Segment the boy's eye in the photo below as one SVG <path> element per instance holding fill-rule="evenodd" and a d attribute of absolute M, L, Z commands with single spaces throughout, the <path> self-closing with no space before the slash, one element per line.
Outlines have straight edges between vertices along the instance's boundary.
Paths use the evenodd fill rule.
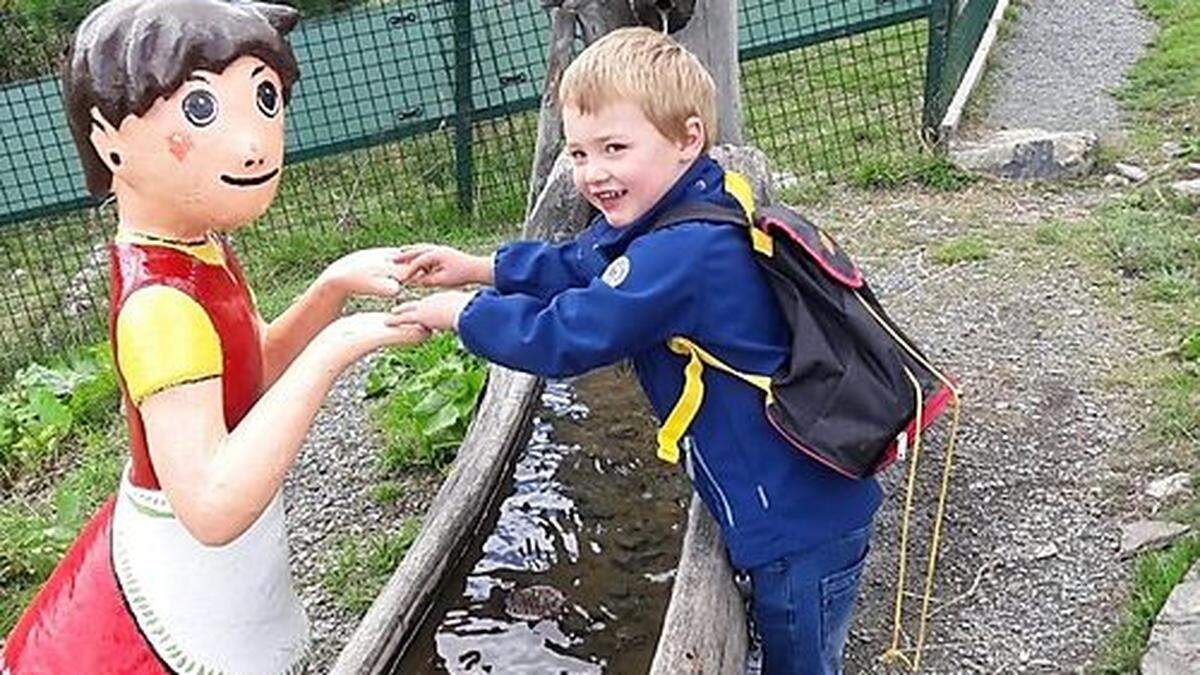
<path fill-rule="evenodd" d="M 182 101 L 182 110 L 187 120 L 196 127 L 205 127 L 216 119 L 218 108 L 217 101 L 214 95 L 206 90 L 196 90 L 188 94 Z"/>
<path fill-rule="evenodd" d="M 264 81 L 258 85 L 256 93 L 257 105 L 261 112 L 268 117 L 274 117 L 279 112 L 280 106 L 280 101 L 277 89 L 273 83 L 269 81 Z"/>
<path fill-rule="evenodd" d="M 626 148 L 626 144 L 614 143 L 609 143 L 605 147 L 606 152 L 612 154 L 620 152 Z"/>
<path fill-rule="evenodd" d="M 580 150 L 574 150 L 569 152 L 569 156 L 572 160 L 579 161 L 586 157 L 586 153 Z"/>

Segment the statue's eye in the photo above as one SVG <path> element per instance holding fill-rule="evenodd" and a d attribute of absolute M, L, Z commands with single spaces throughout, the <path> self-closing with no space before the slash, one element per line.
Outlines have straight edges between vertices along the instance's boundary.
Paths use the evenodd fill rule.
<path fill-rule="evenodd" d="M 182 108 L 185 116 L 190 123 L 198 127 L 205 127 L 216 119 L 218 109 L 216 97 L 208 90 L 195 90 L 188 94 L 182 102 Z"/>
<path fill-rule="evenodd" d="M 274 84 L 269 81 L 264 81 L 258 85 L 256 93 L 257 104 L 260 110 L 268 117 L 273 117 L 279 112 L 280 106 L 280 100 L 278 92 Z"/>

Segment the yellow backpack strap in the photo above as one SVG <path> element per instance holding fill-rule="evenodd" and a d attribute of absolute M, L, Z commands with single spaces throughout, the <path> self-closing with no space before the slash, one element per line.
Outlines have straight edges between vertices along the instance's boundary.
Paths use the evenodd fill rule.
<path fill-rule="evenodd" d="M 684 369 L 684 384 L 682 394 L 658 432 L 658 458 L 670 463 L 677 463 L 679 456 L 679 443 L 699 411 L 704 392 L 703 368 L 706 364 L 739 378 L 764 392 L 769 403 L 773 401 L 769 376 L 744 373 L 729 366 L 687 338 L 676 336 L 667 341 L 671 351 L 690 358 Z"/>
<path fill-rule="evenodd" d="M 754 225 L 755 209 L 753 190 L 749 181 L 743 174 L 733 171 L 726 171 L 724 181 L 725 192 L 734 198 L 741 206 L 750 225 L 749 229 L 752 243 L 754 250 L 761 254 L 769 257 L 773 255 L 773 241 L 768 233 L 763 231 Z"/>

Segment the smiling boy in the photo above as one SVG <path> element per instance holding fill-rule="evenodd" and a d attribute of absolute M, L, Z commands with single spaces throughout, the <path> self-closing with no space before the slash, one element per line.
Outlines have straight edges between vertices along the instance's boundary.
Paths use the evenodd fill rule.
<path fill-rule="evenodd" d="M 0 657 L 0 673 L 300 672 L 308 654 L 308 623 L 291 579 L 280 488 L 321 402 L 343 368 L 378 346 L 419 342 L 427 333 L 381 312 L 338 317 L 349 294 L 393 296 L 403 273 L 394 248 L 351 253 L 327 268 L 290 309 L 270 324 L 262 320 L 226 234 L 261 216 L 276 195 L 284 157 L 283 110 L 299 71 L 286 36 L 299 19 L 293 8 L 245 0 L 112 0 L 94 10 L 80 26 L 63 67 L 64 98 L 89 190 L 95 197 L 114 196 L 119 223 L 111 253 L 110 340 L 128 424 L 131 455 L 116 494 L 89 522 L 13 630 Z"/>
<path fill-rule="evenodd" d="M 520 241 L 501 247 L 493 257 L 471 256 L 446 247 L 422 246 L 406 253 L 413 281 L 432 287 L 479 283 L 495 286 L 476 293 L 440 292 L 396 309 L 401 316 L 435 330 L 456 329 L 468 350 L 508 367 L 547 376 L 569 376 L 629 358 L 665 430 L 660 433 L 660 456 L 672 462 L 681 449 L 696 490 L 722 529 L 732 564 L 751 577 L 754 620 L 764 643 L 764 673 L 840 673 L 844 644 L 868 544 L 871 522 L 882 496 L 875 479 L 847 479 L 795 450 L 769 425 L 761 391 L 727 374 L 712 370 L 705 378 L 704 400 L 678 446 L 672 440 L 688 361 L 666 345 L 672 337 L 685 336 L 739 371 L 770 375 L 788 361 L 791 335 L 769 286 L 752 257 L 745 228 L 696 220 L 657 228 L 658 216 L 691 202 L 737 208 L 748 187 L 709 158 L 710 132 L 716 128 L 713 82 L 695 57 L 670 39 L 646 28 L 616 30 L 586 49 L 564 73 L 560 89 L 566 149 L 572 161 L 575 187 L 601 214 L 576 240 L 560 245 Z"/>

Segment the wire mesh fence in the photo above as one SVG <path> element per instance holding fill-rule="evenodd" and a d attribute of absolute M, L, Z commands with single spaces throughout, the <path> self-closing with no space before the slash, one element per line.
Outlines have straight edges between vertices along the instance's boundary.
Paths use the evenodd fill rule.
<path fill-rule="evenodd" d="M 362 245 L 438 237 L 438 227 L 466 227 L 493 236 L 518 231 L 533 150 L 549 20 L 539 0 L 385 0 L 353 5 L 345 0 L 311 0 L 319 16 L 304 20 L 291 37 L 302 71 L 287 115 L 288 167 L 273 209 L 237 239 L 240 249 L 267 249 L 283 240 L 324 232 L 353 238 Z M 931 0 L 745 0 L 739 4 L 739 46 L 747 136 L 783 170 L 799 175 L 833 176 L 879 155 L 918 152 L 926 84 Z M 82 175 L 66 127 L 55 71 L 59 54 L 91 0 L 78 0 L 56 19 L 0 10 L 0 241 L 0 378 L 30 360 L 104 337 L 107 305 L 107 240 L 115 226 L 113 208 L 98 208 L 85 197 Z"/>

